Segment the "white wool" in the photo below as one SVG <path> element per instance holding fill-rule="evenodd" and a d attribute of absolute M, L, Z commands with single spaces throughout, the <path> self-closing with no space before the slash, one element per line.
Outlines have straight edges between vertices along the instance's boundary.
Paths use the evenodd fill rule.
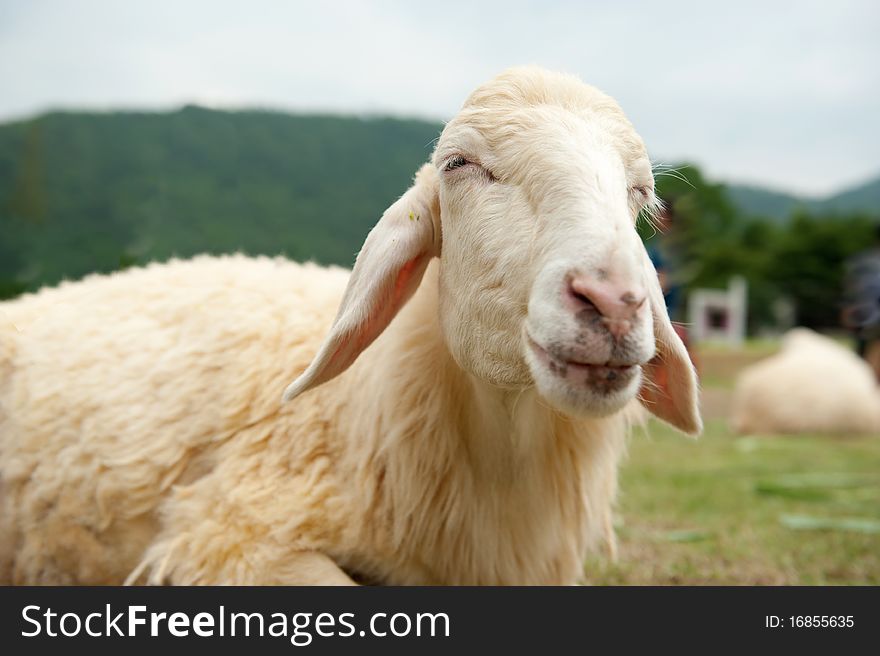
<path fill-rule="evenodd" d="M 880 392 L 870 367 L 853 352 L 830 339 L 804 328 L 797 328 L 784 335 L 780 352 L 745 369 L 737 379 L 731 416 L 731 426 L 739 433 L 819 433 L 836 434 L 859 433 L 880 433 Z"/>

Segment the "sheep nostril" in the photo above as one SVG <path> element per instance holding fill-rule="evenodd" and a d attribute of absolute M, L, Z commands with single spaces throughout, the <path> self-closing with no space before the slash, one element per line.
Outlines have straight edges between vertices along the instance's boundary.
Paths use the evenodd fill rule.
<path fill-rule="evenodd" d="M 590 308 L 594 309 L 598 311 L 594 303 L 585 295 L 577 291 L 573 288 L 569 286 L 569 293 L 572 298 L 580 305 L 586 308 Z"/>
<path fill-rule="evenodd" d="M 567 281 L 567 292 L 574 310 L 584 319 L 591 319 L 597 316 L 601 317 L 615 336 L 619 337 L 629 331 L 646 299 L 646 295 L 640 286 L 631 283 L 603 280 L 582 275 L 575 275 Z"/>
<path fill-rule="evenodd" d="M 643 294 L 637 297 L 634 293 L 630 292 L 626 292 L 620 297 L 621 302 L 630 307 L 637 309 L 641 307 L 644 303 L 646 299 L 646 295 Z"/>

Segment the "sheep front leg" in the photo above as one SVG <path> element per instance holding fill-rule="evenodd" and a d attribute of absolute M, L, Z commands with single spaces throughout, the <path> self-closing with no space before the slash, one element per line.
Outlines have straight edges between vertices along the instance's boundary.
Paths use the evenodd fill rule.
<path fill-rule="evenodd" d="M 324 550 L 326 545 L 333 545 L 334 533 L 315 531 L 315 522 L 308 522 L 315 508 L 304 509 L 292 500 L 271 504 L 266 501 L 232 493 L 223 498 L 204 480 L 192 488 L 178 488 L 164 508 L 162 532 L 145 552 L 140 565 L 128 576 L 127 583 L 140 582 L 177 585 L 355 585 L 352 581 Z M 285 498 L 277 490 L 274 499 Z M 269 486 L 280 491 L 281 486 Z M 204 484 L 207 490 L 197 489 Z"/>
<path fill-rule="evenodd" d="M 126 584 L 175 585 L 313 585 L 350 586 L 356 584 L 329 556 L 316 551 L 288 551 L 283 553 L 275 546 L 268 544 L 249 545 L 239 542 L 230 547 L 229 542 L 214 544 L 220 548 L 213 551 L 189 541 L 185 535 L 157 543 L 148 550 L 142 562 L 127 578 Z"/>

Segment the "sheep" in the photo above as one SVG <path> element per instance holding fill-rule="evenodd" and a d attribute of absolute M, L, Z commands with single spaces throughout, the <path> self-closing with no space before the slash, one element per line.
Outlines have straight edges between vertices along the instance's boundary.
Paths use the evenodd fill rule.
<path fill-rule="evenodd" d="M 651 168 L 643 143 L 614 100 L 572 76 L 527 67 L 511 69 L 475 90 L 439 137 L 431 161 L 417 170 L 412 187 L 387 209 L 366 239 L 352 271 L 264 258 L 202 257 L 71 282 L 0 305 L 0 461 L 7 578 L 15 583 L 284 584 L 574 584 L 581 579 L 585 554 L 603 544 L 613 550 L 611 515 L 627 430 L 644 408 L 687 434 L 701 431 L 694 369 L 667 316 L 656 273 L 634 228 L 639 211 L 656 203 Z M 666 361 L 668 384 L 651 384 L 656 357 Z"/>
<path fill-rule="evenodd" d="M 731 427 L 737 433 L 822 433 L 835 434 L 858 433 L 880 433 L 880 395 L 871 368 L 854 353 L 830 339 L 805 328 L 796 328 L 785 334 L 780 352 L 743 370 L 736 382 L 731 413 Z"/>

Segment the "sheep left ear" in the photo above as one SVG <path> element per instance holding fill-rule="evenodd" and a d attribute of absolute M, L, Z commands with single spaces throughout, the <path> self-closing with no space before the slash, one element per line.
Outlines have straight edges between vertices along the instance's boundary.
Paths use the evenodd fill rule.
<path fill-rule="evenodd" d="M 418 287 L 430 259 L 440 254 L 439 178 L 435 168 L 427 163 L 417 172 L 413 186 L 399 199 L 389 207 L 367 237 L 357 258 L 337 315 L 323 344 L 308 369 L 285 389 L 282 401 L 286 402 L 342 373 L 382 332 Z"/>
<path fill-rule="evenodd" d="M 685 433 L 696 436 L 702 431 L 702 420 L 700 415 L 698 399 L 699 395 L 696 371 L 684 343 L 675 331 L 669 318 L 656 270 L 645 250 L 644 255 L 649 302 L 652 312 L 657 354 L 643 369 L 645 380 L 639 394 L 641 402 L 651 413 Z"/>

